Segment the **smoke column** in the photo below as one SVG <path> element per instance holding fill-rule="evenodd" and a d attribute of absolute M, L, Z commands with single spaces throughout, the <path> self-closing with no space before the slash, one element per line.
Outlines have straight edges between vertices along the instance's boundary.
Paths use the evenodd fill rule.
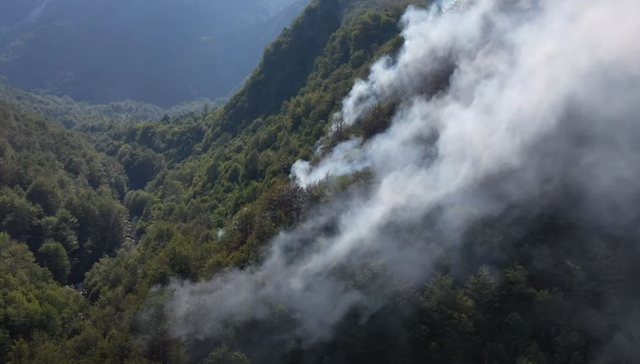
<path fill-rule="evenodd" d="M 279 233 L 261 265 L 245 270 L 233 270 L 202 283 L 176 282 L 171 286 L 175 293 L 171 306 L 175 336 L 203 339 L 219 335 L 226 324 L 269 317 L 278 306 L 296 313 L 297 323 L 291 334 L 311 342 L 328 338 L 334 325 L 354 306 L 372 313 L 389 299 L 391 280 L 421 282 L 432 272 L 433 264 L 444 251 L 455 249 L 461 231 L 474 219 L 501 211 L 512 202 L 549 199 L 547 192 L 560 184 L 570 184 L 584 192 L 583 211 L 606 222 L 607 216 L 626 217 L 631 197 L 639 192 L 640 149 L 640 43 L 637 39 L 640 29 L 640 3 L 636 0 L 554 0 L 524 1 L 479 0 L 466 2 L 444 13 L 437 6 L 429 9 L 409 8 L 402 19 L 404 46 L 396 57 L 385 57 L 373 66 L 368 79 L 358 81 L 345 101 L 340 115 L 346 125 L 355 125 L 379 103 L 391 100 L 400 103 L 389 129 L 367 141 L 351 140 L 339 145 L 315 165 L 300 160 L 292 170 L 292 175 L 302 187 L 318 183 L 330 176 L 348 175 L 361 169 L 373 172 L 372 186 L 312 213 L 309 219 L 293 230 Z M 385 268 L 364 287 L 355 286 L 335 271 L 346 266 L 355 271 L 375 260 Z M 446 90 L 425 90 L 426 81 L 453 66 Z"/>

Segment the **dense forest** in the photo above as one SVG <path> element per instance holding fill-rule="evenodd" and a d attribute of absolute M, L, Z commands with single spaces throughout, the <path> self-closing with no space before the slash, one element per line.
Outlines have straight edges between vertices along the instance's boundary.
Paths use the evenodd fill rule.
<path fill-rule="evenodd" d="M 632 52 L 592 58 L 614 72 L 571 73 L 568 67 L 557 67 L 585 83 L 577 83 L 561 112 L 545 114 L 550 104 L 531 90 L 552 98 L 556 93 L 531 86 L 526 102 L 514 97 L 528 81 L 499 78 L 484 69 L 486 58 L 498 63 L 493 73 L 510 72 L 550 87 L 545 73 L 532 74 L 538 58 L 504 38 L 546 24 L 533 15 L 538 9 L 517 2 L 480 0 L 440 5 L 424 0 L 314 0 L 266 49 L 259 65 L 236 94 L 224 103 L 204 100 L 172 110 L 136 103 L 92 105 L 50 95 L 38 95 L 5 87 L 0 93 L 0 362 L 17 363 L 533 363 L 634 363 L 640 361 L 640 311 L 638 222 L 637 147 L 640 136 L 633 99 L 640 91 L 638 79 L 619 80 L 638 57 Z M 432 116 L 456 117 L 461 126 L 468 116 L 449 100 L 459 98 L 479 121 L 469 123 L 474 139 L 444 122 L 420 123 Z M 564 33 L 569 41 L 579 39 L 599 18 L 582 21 L 580 1 L 568 0 L 578 8 L 573 32 Z M 547 51 L 549 74 L 555 69 L 553 48 L 528 34 L 516 39 Z M 538 130 L 527 123 L 546 117 L 559 119 L 528 145 L 526 136 Z M 498 45 L 536 60 L 518 68 L 520 58 L 501 58 Z M 495 88 L 474 89 L 484 79 L 498 78 Z M 471 162 L 449 172 L 461 158 L 469 153 Z M 543 1 L 546 22 L 556 7 Z M 622 0 L 620 9 L 636 9 L 633 0 Z M 604 19 L 613 12 L 592 4 Z M 489 106 L 473 108 L 496 93 Z M 494 124 L 507 113 L 510 125 Z M 433 182 L 421 172 L 441 173 Z M 395 208 L 380 211 L 377 200 Z M 633 12 L 618 19 L 626 25 Z M 467 185 L 459 182 L 475 171 Z M 501 166 L 492 170 L 491 157 Z M 469 36 L 480 29 L 488 34 Z M 503 100 L 516 104 L 512 111 Z"/>

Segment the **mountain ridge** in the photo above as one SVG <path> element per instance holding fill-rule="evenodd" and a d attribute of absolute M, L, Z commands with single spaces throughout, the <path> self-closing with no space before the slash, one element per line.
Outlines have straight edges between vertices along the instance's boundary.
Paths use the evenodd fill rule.
<path fill-rule="evenodd" d="M 306 0 L 287 0 L 275 4 L 258 1 L 212 3 L 197 1 L 180 5 L 171 0 L 155 3 L 153 7 L 143 1 L 117 5 L 109 2 L 88 3 L 75 0 L 48 1 L 37 18 L 17 21 L 13 26 L 7 25 L 0 33 L 0 74 L 6 76 L 12 85 L 23 89 L 70 96 L 76 100 L 104 103 L 129 99 L 151 103 L 167 107 L 197 98 L 215 98 L 227 96 L 239 86 L 255 65 L 263 49 L 303 8 Z M 25 6 L 5 2 L 2 7 Z"/>

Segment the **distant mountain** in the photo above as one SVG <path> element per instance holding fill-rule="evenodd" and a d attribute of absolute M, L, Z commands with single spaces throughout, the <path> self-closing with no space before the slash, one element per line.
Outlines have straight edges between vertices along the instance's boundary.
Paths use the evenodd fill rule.
<path fill-rule="evenodd" d="M 0 4 L 0 75 L 6 77 L 11 85 L 28 90 L 68 96 L 81 101 L 105 103 L 130 99 L 168 106 L 199 98 L 214 98 L 226 96 L 238 88 L 257 64 L 264 49 L 300 12 L 309 0 L 153 0 L 3 0 Z"/>

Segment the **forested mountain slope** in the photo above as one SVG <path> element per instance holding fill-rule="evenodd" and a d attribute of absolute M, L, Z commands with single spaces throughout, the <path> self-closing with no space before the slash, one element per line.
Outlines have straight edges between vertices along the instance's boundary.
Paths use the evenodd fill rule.
<path fill-rule="evenodd" d="M 197 359 L 201 354 L 192 353 L 169 335 L 163 319 L 154 320 L 153 328 L 140 326 L 140 320 L 146 321 L 150 289 L 158 284 L 168 283 L 171 277 L 208 277 L 226 267 L 247 265 L 258 257 L 260 249 L 279 228 L 295 223 L 308 204 L 307 192 L 290 185 L 288 179 L 289 167 L 300 155 L 309 156 L 317 138 L 324 134 L 327 122 L 358 74 L 363 75 L 374 56 L 395 49 L 398 32 L 397 21 L 403 9 L 402 5 L 386 6 L 364 14 L 352 7 L 358 2 L 316 1 L 267 51 L 262 63 L 230 106 L 203 115 L 197 114 L 161 123 L 117 124 L 81 128 L 101 152 L 120 162 L 126 173 L 129 150 L 135 151 L 134 160 L 162 158 L 172 166 L 167 172 L 152 169 L 143 176 L 135 176 L 143 170 L 132 163 L 128 177 L 128 188 L 141 189 L 150 181 L 145 190 L 130 190 L 124 200 L 136 227 L 135 237 L 141 239 L 139 244 L 129 247 L 112 259 L 104 259 L 88 275 L 84 285 L 93 304 L 89 320 L 112 334 L 86 337 L 95 333 L 65 333 L 40 339 L 56 342 L 60 355 L 68 360 L 101 361 L 94 358 L 114 358 L 123 353 L 115 347 L 127 343 L 131 357 L 144 356 L 151 360 L 178 362 Z M 33 342 L 22 358 L 35 358 L 51 346 Z M 72 342 L 90 339 L 101 352 L 79 350 Z M 281 62 L 293 56 L 298 57 L 294 63 Z M 240 105 L 243 100 L 256 106 Z M 160 310 L 163 304 L 161 299 L 156 305 Z M 99 317 L 110 317 L 107 322 Z"/>
<path fill-rule="evenodd" d="M 577 0 L 566 1 L 577 9 L 570 25 L 557 16 L 562 3 L 546 2 L 538 9 L 519 2 L 465 1 L 445 17 L 439 7 L 423 10 L 431 2 L 403 0 L 315 0 L 269 48 L 243 88 L 225 106 L 157 122 L 95 122 L 70 132 L 3 107 L 0 154 L 3 187 L 0 222 L 12 221 L 24 211 L 26 226 L 17 231 L 7 222 L 0 237 L 0 276 L 9 283 L 0 293 L 0 361 L 20 362 L 251 363 L 630 363 L 638 361 L 638 293 L 634 283 L 638 274 L 637 207 L 640 191 L 633 177 L 640 166 L 634 152 L 640 138 L 631 95 L 639 95 L 638 82 L 618 82 L 636 58 L 610 44 L 613 57 L 587 52 L 580 67 L 564 67 L 566 47 L 554 46 L 558 28 L 580 51 L 595 20 L 609 20 L 615 10 L 601 7 L 584 18 L 586 5 Z M 84 275 L 82 296 L 60 287 L 68 264 L 74 284 L 101 255 L 105 255 Z M 63 229 L 73 238 L 50 234 L 43 227 L 75 219 L 79 227 Z M 561 69 L 567 82 L 547 87 Z M 536 53 L 542 50 L 548 62 L 529 62 Z M 69 251 L 64 243 L 75 237 L 80 248 Z M 627 11 L 616 24 L 627 24 L 633 12 Z M 634 9 L 633 0 L 624 0 L 619 8 Z M 610 23 L 614 36 L 626 29 Z M 20 173 L 19 160 L 32 167 Z M 557 96 L 564 86 L 571 97 Z M 612 160 L 628 168 L 615 169 Z M 100 209 L 81 208 L 82 202 Z"/>
<path fill-rule="evenodd" d="M 95 1 L 61 0 L 15 1 L 11 0 L 0 3 L 0 75 L 5 76 L 11 85 L 31 91 L 36 90 L 60 96 L 67 95 L 77 100 L 98 103 L 106 103 L 129 100 L 146 102 L 166 107 L 196 99 L 225 97 L 240 86 L 257 62 L 265 46 L 275 38 L 306 5 L 306 0 L 266 1 L 262 0 L 206 1 L 199 0 L 181 1 L 168 0 L 154 1 Z"/>

